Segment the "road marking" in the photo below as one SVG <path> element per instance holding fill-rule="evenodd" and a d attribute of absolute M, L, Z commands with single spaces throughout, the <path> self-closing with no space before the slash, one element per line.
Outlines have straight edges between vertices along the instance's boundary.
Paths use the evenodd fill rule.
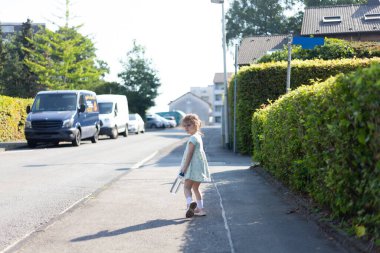
<path fill-rule="evenodd" d="M 135 169 L 139 168 L 145 163 L 151 159 L 158 154 L 158 151 L 153 152 L 151 155 L 150 155 L 144 159 L 137 163 L 132 166 L 131 169 Z"/>
<path fill-rule="evenodd" d="M 231 252 L 231 253 L 235 253 L 234 247 L 233 244 L 230 230 L 225 213 L 225 210 L 223 205 L 223 201 L 221 195 L 217 186 L 216 182 L 213 181 L 213 183 L 215 187 L 219 197 L 219 200 L 220 206 L 222 210 L 222 216 L 224 221 L 224 225 L 227 232 L 227 235 Z"/>

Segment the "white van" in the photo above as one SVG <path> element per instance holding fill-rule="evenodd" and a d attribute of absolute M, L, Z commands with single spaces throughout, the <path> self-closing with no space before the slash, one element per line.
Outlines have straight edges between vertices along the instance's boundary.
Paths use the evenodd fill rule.
<path fill-rule="evenodd" d="M 128 135 L 129 113 L 127 97 L 123 95 L 105 94 L 103 95 L 97 95 L 97 100 L 99 109 L 100 129 L 100 135 L 107 135 L 111 137 L 109 138 L 116 139 L 120 133 L 122 135 L 126 138 Z"/>

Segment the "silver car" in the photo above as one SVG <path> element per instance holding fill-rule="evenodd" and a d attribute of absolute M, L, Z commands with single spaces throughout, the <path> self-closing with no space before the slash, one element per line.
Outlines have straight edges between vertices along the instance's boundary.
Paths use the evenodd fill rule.
<path fill-rule="evenodd" d="M 145 131 L 145 126 L 144 122 L 142 118 L 138 113 L 133 113 L 135 114 L 129 114 L 129 120 L 128 131 L 132 133 L 138 134 L 140 133 L 144 133 Z"/>

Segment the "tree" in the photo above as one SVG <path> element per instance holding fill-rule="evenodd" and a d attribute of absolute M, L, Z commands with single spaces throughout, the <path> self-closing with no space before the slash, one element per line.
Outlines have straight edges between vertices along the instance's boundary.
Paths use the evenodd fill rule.
<path fill-rule="evenodd" d="M 303 4 L 307 7 L 322 6 L 340 5 L 347 4 L 363 4 L 367 3 L 367 0 L 302 0 Z"/>
<path fill-rule="evenodd" d="M 226 15 L 226 39 L 229 44 L 236 39 L 241 39 L 242 37 L 256 35 L 264 35 L 288 33 L 289 29 L 287 26 L 287 19 L 284 14 L 285 5 L 280 3 L 278 0 L 234 0 L 232 3 L 230 8 Z"/>
<path fill-rule="evenodd" d="M 129 103 L 129 108 L 131 112 L 139 113 L 143 117 L 145 118 L 146 110 L 155 105 L 154 99 L 158 96 L 158 89 L 161 84 L 156 72 L 151 66 L 151 60 L 146 58 L 145 57 L 145 50 L 143 46 L 137 44 L 136 41 L 133 41 L 133 47 L 127 54 L 127 59 L 121 62 L 123 66 L 124 70 L 117 76 L 123 80 L 122 84 L 126 89 L 126 93 Z"/>
<path fill-rule="evenodd" d="M 5 46 L 3 40 L 3 33 L 1 27 L 0 28 L 0 94 L 4 94 L 4 83 L 2 79 L 4 68 L 6 64 L 5 61 L 6 57 Z"/>
<path fill-rule="evenodd" d="M 48 29 L 41 30 L 31 39 L 27 40 L 33 45 L 33 49 L 27 48 L 22 48 L 27 52 L 28 56 L 25 60 L 25 64 L 39 77 L 39 81 L 50 89 L 91 89 L 97 85 L 102 76 L 108 71 L 103 64 L 99 64 L 96 59 L 95 48 L 91 40 L 77 31 L 78 27 L 69 27 L 65 26 L 59 28 L 56 33 Z"/>
<path fill-rule="evenodd" d="M 95 88 L 94 91 L 98 94 L 114 94 L 127 95 L 127 91 L 125 87 L 125 86 L 118 84 L 120 83 L 114 82 L 105 82 Z"/>
<path fill-rule="evenodd" d="M 1 44 L 0 57 L 2 67 L 0 67 L 0 72 L 1 94 L 10 96 L 27 98 L 30 97 L 34 97 L 37 90 L 36 81 L 36 77 L 23 62 L 25 55 L 24 51 L 20 48 L 30 46 L 25 38 L 33 36 L 32 21 L 28 19 L 25 23 L 22 23 L 21 31 L 14 34 L 8 35 L 6 39 Z"/>

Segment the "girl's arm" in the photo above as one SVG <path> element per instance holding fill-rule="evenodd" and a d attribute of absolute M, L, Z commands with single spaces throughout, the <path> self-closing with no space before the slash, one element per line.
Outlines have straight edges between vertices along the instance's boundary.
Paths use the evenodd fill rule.
<path fill-rule="evenodd" d="M 188 150 L 183 167 L 181 168 L 181 172 L 183 172 L 185 174 L 188 168 L 190 163 L 195 149 L 195 145 L 191 142 L 189 142 Z"/>

